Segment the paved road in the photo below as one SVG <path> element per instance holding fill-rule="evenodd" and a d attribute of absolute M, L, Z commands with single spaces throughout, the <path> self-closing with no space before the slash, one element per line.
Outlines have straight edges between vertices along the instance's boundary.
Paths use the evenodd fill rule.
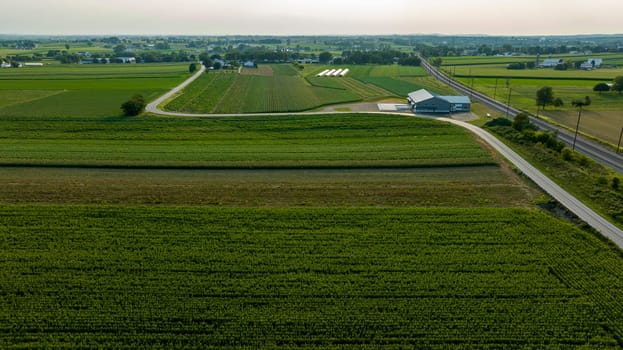
<path fill-rule="evenodd" d="M 606 220 L 586 206 L 577 199 L 557 185 L 507 146 L 492 135 L 480 128 L 471 124 L 448 118 L 433 118 L 466 128 L 481 138 L 493 147 L 546 192 L 578 217 L 623 249 L 623 231 Z M 155 114 L 182 117 L 232 117 L 267 116 L 267 114 L 198 114 L 165 112 L 158 109 L 158 105 L 176 94 L 199 77 L 206 70 L 203 66 L 197 73 L 180 85 L 147 106 L 147 111 Z M 307 112 L 305 113 L 292 113 L 268 114 L 272 115 L 315 115 L 338 114 L 345 112 Z M 389 114 L 406 115 L 403 113 L 384 113 Z M 378 112 L 358 112 L 362 113 L 380 113 Z"/>
<path fill-rule="evenodd" d="M 443 74 L 439 71 L 422 57 L 422 65 L 432 76 L 462 93 L 484 104 L 493 109 L 505 114 L 512 118 L 522 111 L 495 100 L 486 95 L 471 89 Z M 623 154 L 619 154 L 610 148 L 601 145 L 580 135 L 577 140 L 576 145 L 576 150 L 581 153 L 606 166 L 623 175 Z M 550 124 L 538 118 L 531 117 L 530 119 L 533 124 L 537 125 L 540 129 L 558 133 L 558 139 L 570 147 L 573 145 L 574 133 L 564 128 Z"/>

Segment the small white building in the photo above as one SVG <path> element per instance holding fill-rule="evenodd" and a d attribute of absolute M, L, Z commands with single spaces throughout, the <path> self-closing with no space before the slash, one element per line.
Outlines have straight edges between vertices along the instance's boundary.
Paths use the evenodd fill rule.
<path fill-rule="evenodd" d="M 123 63 L 132 64 L 136 63 L 136 58 L 134 57 L 118 57 L 115 59 L 119 62 Z"/>
<path fill-rule="evenodd" d="M 251 61 L 247 61 L 243 63 L 243 66 L 246 68 L 255 68 L 255 63 Z"/>
<path fill-rule="evenodd" d="M 26 62 L 28 63 L 24 63 L 24 67 L 43 67 L 44 65 L 43 63 L 39 62 Z"/>
<path fill-rule="evenodd" d="M 2 61 L 0 65 L 0 68 L 10 68 L 13 66 L 10 63 Z"/>
<path fill-rule="evenodd" d="M 549 58 L 544 60 L 542 61 L 544 62 L 539 63 L 539 67 L 542 68 L 553 68 L 560 64 L 564 64 L 564 60 L 559 58 Z"/>

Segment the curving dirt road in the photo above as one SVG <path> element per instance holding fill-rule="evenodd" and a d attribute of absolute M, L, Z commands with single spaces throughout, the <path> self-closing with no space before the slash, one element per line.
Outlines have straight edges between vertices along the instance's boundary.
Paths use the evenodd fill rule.
<path fill-rule="evenodd" d="M 503 143 L 486 131 L 474 125 L 458 120 L 447 118 L 422 117 L 424 118 L 434 119 L 460 126 L 472 132 L 489 144 L 546 192 L 578 217 L 623 249 L 623 231 L 596 213 L 551 180 Z M 321 115 L 347 113 L 372 113 L 377 114 L 382 112 L 321 112 L 253 114 L 202 114 L 180 113 L 163 111 L 158 108 L 160 104 L 179 92 L 199 77 L 206 70 L 203 66 L 198 72 L 178 86 L 156 100 L 147 105 L 146 110 L 151 113 L 161 115 L 179 117 L 238 117 L 280 115 Z M 391 112 L 386 114 L 406 115 L 403 113 Z"/>

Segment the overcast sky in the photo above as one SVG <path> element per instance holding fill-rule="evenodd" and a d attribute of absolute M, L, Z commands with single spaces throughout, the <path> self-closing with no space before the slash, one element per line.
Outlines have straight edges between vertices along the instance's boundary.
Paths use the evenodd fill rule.
<path fill-rule="evenodd" d="M 233 0 L 147 0 L 19 0 L 4 4 L 0 12 L 0 34 L 186 34 L 209 35 L 238 34 L 272 35 L 317 34 L 480 34 L 523 35 L 597 34 L 623 33 L 623 24 L 620 18 L 623 13 L 623 0 L 384 0 L 378 1 L 356 0 Z"/>

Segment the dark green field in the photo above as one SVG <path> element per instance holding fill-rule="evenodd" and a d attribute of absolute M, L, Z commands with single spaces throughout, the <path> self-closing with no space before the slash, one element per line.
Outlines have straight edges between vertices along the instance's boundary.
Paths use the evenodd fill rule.
<path fill-rule="evenodd" d="M 210 209 L 204 208 L 4 206 L 0 211 L 1 288 L 0 309 L 0 347 L 94 347 L 117 348 L 156 347 L 338 347 L 501 348 L 506 347 L 585 348 L 614 348 L 622 346 L 623 262 L 619 252 L 595 237 L 537 211 L 510 209 Z"/>
<path fill-rule="evenodd" d="M 150 117 L 85 119 L 72 121 L 13 118 L 0 118 L 3 136 L 0 140 L 0 165 L 90 166 L 109 167 L 248 168 L 305 168 L 420 167 L 488 165 L 493 164 L 491 158 L 466 131 L 446 124 L 407 117 L 380 114 L 376 115 L 345 115 L 200 119 L 171 119 Z"/>
<path fill-rule="evenodd" d="M 149 100 L 154 99 L 180 83 L 188 76 L 188 64 L 172 64 L 114 65 L 66 65 L 0 70 L 0 117 L 48 118 L 52 117 L 65 118 L 74 116 L 85 117 L 101 117 L 122 115 L 120 105 L 135 94 L 142 94 Z"/>

